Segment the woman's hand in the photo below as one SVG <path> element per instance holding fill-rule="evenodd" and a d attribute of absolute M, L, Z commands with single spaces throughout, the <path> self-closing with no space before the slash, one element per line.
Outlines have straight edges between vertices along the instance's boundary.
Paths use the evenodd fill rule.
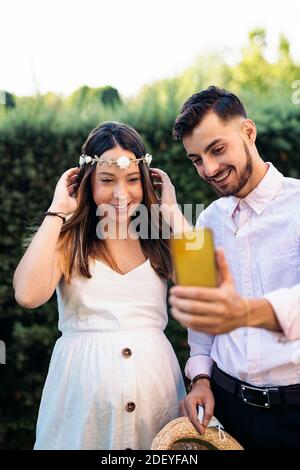
<path fill-rule="evenodd" d="M 81 168 L 75 167 L 64 172 L 57 183 L 51 205 L 49 209 L 57 212 L 59 211 L 63 212 L 67 215 L 71 214 L 77 209 L 78 205 L 78 198 L 72 196 L 78 185 L 78 180 L 80 169 Z"/>
<path fill-rule="evenodd" d="M 171 227 L 174 232 L 182 232 L 191 230 L 191 227 L 188 222 L 185 218 L 177 204 L 176 193 L 175 188 L 170 179 L 167 173 L 157 168 L 150 168 L 151 175 L 154 186 L 161 194 L 160 203 L 160 210 L 164 219 Z"/>
<path fill-rule="evenodd" d="M 166 205 L 170 207 L 177 205 L 176 193 L 175 188 L 170 179 L 167 173 L 157 168 L 150 168 L 151 175 L 154 186 L 161 194 L 160 200 L 160 204 Z"/>

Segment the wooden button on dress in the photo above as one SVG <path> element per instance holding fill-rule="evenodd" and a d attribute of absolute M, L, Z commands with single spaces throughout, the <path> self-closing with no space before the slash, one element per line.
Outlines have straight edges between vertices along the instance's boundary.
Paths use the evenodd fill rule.
<path fill-rule="evenodd" d="M 132 412 L 134 411 L 136 407 L 135 403 L 131 402 L 130 402 L 128 403 L 127 403 L 125 408 L 127 412 Z"/>
<path fill-rule="evenodd" d="M 131 349 L 127 348 L 124 348 L 122 351 L 122 355 L 124 358 L 128 358 L 132 356 L 132 352 Z"/>

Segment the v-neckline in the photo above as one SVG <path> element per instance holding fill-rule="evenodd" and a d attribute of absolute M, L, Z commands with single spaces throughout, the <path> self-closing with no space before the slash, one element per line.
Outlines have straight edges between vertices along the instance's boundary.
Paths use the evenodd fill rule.
<path fill-rule="evenodd" d="M 100 260 L 96 259 L 96 263 L 97 262 L 101 263 L 104 267 L 108 268 L 109 270 L 115 274 L 120 277 L 124 277 L 128 275 L 137 270 L 145 265 L 149 262 L 149 258 L 147 258 L 144 262 L 127 272 L 128 273 L 121 274 L 116 271 L 109 266 L 105 263 Z"/>

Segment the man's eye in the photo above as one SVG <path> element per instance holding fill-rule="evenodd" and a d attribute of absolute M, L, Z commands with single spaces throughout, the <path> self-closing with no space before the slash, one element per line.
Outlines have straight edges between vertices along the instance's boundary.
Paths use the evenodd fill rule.
<path fill-rule="evenodd" d="M 213 150 L 213 153 L 216 154 L 220 153 L 224 150 L 224 146 L 220 146 L 222 147 L 219 147 Z"/>
<path fill-rule="evenodd" d="M 202 163 L 202 159 L 201 158 L 197 158 L 194 160 L 193 161 L 194 166 L 195 164 L 199 164 L 198 165 Z"/>

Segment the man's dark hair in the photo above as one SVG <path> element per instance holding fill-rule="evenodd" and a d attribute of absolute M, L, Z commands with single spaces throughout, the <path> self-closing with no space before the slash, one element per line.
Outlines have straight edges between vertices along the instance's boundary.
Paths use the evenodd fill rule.
<path fill-rule="evenodd" d="M 175 140 L 182 140 L 183 137 L 191 134 L 193 130 L 200 122 L 206 114 L 210 111 L 214 112 L 222 121 L 229 122 L 233 117 L 240 116 L 247 118 L 246 111 L 243 104 L 237 96 L 230 92 L 215 86 L 211 86 L 206 89 L 189 97 L 180 109 L 180 113 L 176 119 L 173 131 L 173 136 Z"/>

